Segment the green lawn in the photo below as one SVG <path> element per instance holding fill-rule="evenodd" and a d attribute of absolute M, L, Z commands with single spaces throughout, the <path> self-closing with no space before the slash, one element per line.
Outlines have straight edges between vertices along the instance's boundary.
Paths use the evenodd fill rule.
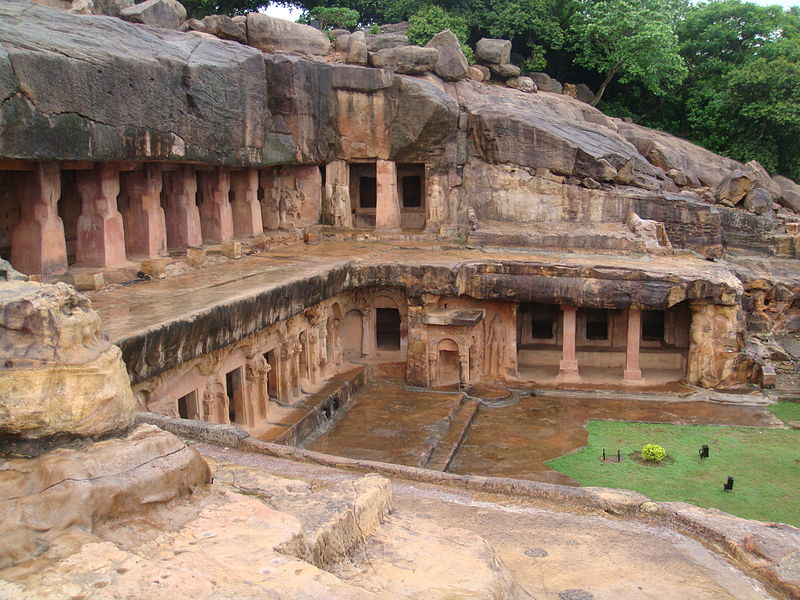
<path fill-rule="evenodd" d="M 782 402 L 769 406 L 768 410 L 775 416 L 788 424 L 792 422 L 800 423 L 800 403 L 796 402 Z"/>
<path fill-rule="evenodd" d="M 800 431 L 743 427 L 653 424 L 592 420 L 587 425 L 589 433 L 588 447 L 547 462 L 551 467 L 577 480 L 581 485 L 631 489 L 658 501 L 682 501 L 705 507 L 714 507 L 741 517 L 766 521 L 778 521 L 800 526 Z M 629 456 L 648 443 L 660 444 L 666 449 L 669 459 L 660 465 L 652 466 L 639 463 Z M 603 463 L 600 459 L 603 450 L 615 456 L 618 448 L 622 451 L 623 463 Z M 732 494 L 721 489 L 729 474 L 736 479 Z M 710 459 L 701 460 L 697 452 L 703 443 L 710 446 Z"/>

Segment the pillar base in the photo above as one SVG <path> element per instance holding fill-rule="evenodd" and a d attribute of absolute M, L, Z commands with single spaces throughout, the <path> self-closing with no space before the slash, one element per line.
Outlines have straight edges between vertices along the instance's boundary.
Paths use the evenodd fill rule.
<path fill-rule="evenodd" d="M 577 382 L 581 380 L 580 374 L 579 374 L 577 361 L 561 360 L 559 363 L 559 372 L 556 378 L 557 382 Z"/>
<path fill-rule="evenodd" d="M 642 373 L 640 369 L 625 369 L 623 376 L 623 383 L 639 383 L 642 379 Z"/>

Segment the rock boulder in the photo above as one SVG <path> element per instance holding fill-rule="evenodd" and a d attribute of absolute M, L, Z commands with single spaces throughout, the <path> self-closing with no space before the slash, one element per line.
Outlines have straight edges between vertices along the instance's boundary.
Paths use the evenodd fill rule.
<path fill-rule="evenodd" d="M 468 75 L 469 64 L 461 48 L 458 38 L 450 31 L 450 30 L 446 30 L 437 34 L 428 42 L 427 47 L 438 49 L 438 59 L 434 70 L 437 75 L 443 79 L 453 81 L 463 79 Z"/>
<path fill-rule="evenodd" d="M 144 0 L 146 1 L 120 10 L 120 17 L 128 21 L 166 29 L 173 29 L 177 30 L 186 18 L 187 13 L 185 8 L 181 3 L 176 0 Z"/>
<path fill-rule="evenodd" d="M 223 15 L 209 15 L 202 20 L 206 33 L 209 33 L 219 38 L 229 40 L 236 41 L 242 43 L 246 43 L 246 36 L 242 30 L 230 17 Z"/>
<path fill-rule="evenodd" d="M 489 68 L 492 73 L 502 78 L 512 78 L 519 77 L 521 70 L 518 66 L 507 63 L 502 64 L 490 64 Z"/>
<path fill-rule="evenodd" d="M 31 282 L 6 282 L 0 291 L 0 399 L 0 432 L 6 436 L 10 446 L 19 454 L 35 454 L 44 449 L 29 441 L 51 438 L 55 436 L 80 437 L 95 437 L 126 430 L 133 424 L 134 402 L 126 369 L 119 348 L 110 344 L 102 335 L 100 319 L 87 299 L 65 284 L 43 285 Z M 16 447 L 13 440 L 20 440 Z"/>
<path fill-rule="evenodd" d="M 560 94 L 562 93 L 562 84 L 547 74 L 542 72 L 527 73 L 537 86 L 538 91 Z"/>
<path fill-rule="evenodd" d="M 800 186 L 787 177 L 778 175 L 773 178 L 780 188 L 780 193 L 777 201 L 783 206 L 792 210 L 800 213 Z"/>
<path fill-rule="evenodd" d="M 510 87 L 526 93 L 537 93 L 537 86 L 531 78 L 527 77 L 512 77 L 505 82 Z"/>
<path fill-rule="evenodd" d="M 267 53 L 284 52 L 311 55 L 326 55 L 330 48 L 330 40 L 324 33 L 310 26 L 272 17 L 262 13 L 248 13 L 247 18 L 247 44 Z"/>
<path fill-rule="evenodd" d="M 507 40 L 486 38 L 483 38 L 476 43 L 476 59 L 480 62 L 487 64 L 507 64 L 510 60 L 512 45 L 511 41 Z"/>
<path fill-rule="evenodd" d="M 385 49 L 404 47 L 409 45 L 409 39 L 404 33 L 383 33 L 381 34 L 366 34 L 366 44 L 369 52 L 376 52 Z"/>
<path fill-rule="evenodd" d="M 384 68 L 401 74 L 421 74 L 433 71 L 437 64 L 439 53 L 436 48 L 423 48 L 415 46 L 406 46 L 397 48 L 388 48 L 377 52 L 371 55 L 371 63 L 373 67 Z"/>

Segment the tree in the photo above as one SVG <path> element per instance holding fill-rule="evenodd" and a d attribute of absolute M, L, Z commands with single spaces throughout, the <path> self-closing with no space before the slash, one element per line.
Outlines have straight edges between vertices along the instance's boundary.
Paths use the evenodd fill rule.
<path fill-rule="evenodd" d="M 209 15 L 217 14 L 230 16 L 241 15 L 264 9 L 269 5 L 269 0 L 181 0 L 187 11 L 187 18 L 192 18 L 201 19 Z"/>
<path fill-rule="evenodd" d="M 462 50 L 469 61 L 473 63 L 473 50 L 467 43 L 469 29 L 465 19 L 457 15 L 451 14 L 438 6 L 428 5 L 422 7 L 419 11 L 411 16 L 409 20 L 409 27 L 406 33 L 412 44 L 423 46 L 428 43 L 434 35 L 448 29 L 458 37 Z"/>
<path fill-rule="evenodd" d="M 610 82 L 617 76 L 621 82 L 640 81 L 652 94 L 663 95 L 669 89 L 682 81 L 687 72 L 683 59 L 679 53 L 678 39 L 673 28 L 676 17 L 674 5 L 653 0 L 615 0 L 597 1 L 585 0 L 577 13 L 572 28 L 573 46 L 578 64 L 602 73 L 604 77 L 592 102 L 593 106 L 599 102 Z"/>
<path fill-rule="evenodd" d="M 325 6 L 317 6 L 309 12 L 310 16 L 319 20 L 321 30 L 325 30 L 329 27 L 335 27 L 345 29 L 349 29 L 359 24 L 359 15 L 357 11 L 349 8 L 337 6 L 323 7 Z"/>

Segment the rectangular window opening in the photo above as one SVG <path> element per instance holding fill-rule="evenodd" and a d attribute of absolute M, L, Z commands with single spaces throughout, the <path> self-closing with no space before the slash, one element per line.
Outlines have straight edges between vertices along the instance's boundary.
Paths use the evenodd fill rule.
<path fill-rule="evenodd" d="M 538 339 L 553 340 L 555 327 L 556 318 L 554 306 L 542 305 L 533 305 L 531 313 L 531 319 L 532 323 L 531 336 L 534 339 Z"/>
<path fill-rule="evenodd" d="M 586 340 L 608 340 L 608 311 L 603 309 L 588 309 L 585 311 L 586 317 Z"/>

